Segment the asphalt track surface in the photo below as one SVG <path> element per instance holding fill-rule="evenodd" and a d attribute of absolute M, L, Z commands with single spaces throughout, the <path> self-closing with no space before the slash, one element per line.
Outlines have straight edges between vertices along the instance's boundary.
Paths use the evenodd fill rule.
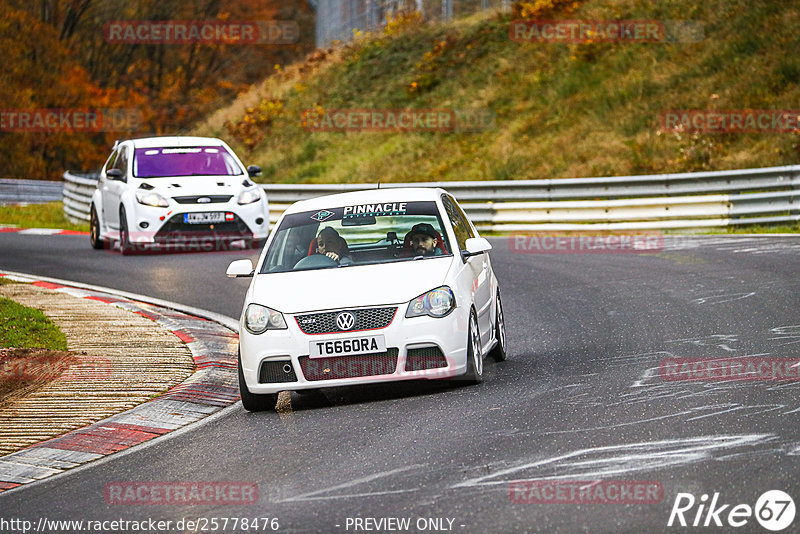
<path fill-rule="evenodd" d="M 320 397 L 291 396 L 291 411 L 253 414 L 238 406 L 196 427 L 86 468 L 0 495 L 0 518 L 127 520 L 241 517 L 278 517 L 281 532 L 357 532 L 347 518 L 412 518 L 408 532 L 435 532 L 416 528 L 417 518 L 450 518 L 453 532 L 667 532 L 687 529 L 666 526 L 677 493 L 719 494 L 719 503 L 732 505 L 719 516 L 724 523 L 733 504 L 755 505 L 762 492 L 782 489 L 800 503 L 800 381 L 664 381 L 657 372 L 663 358 L 797 357 L 800 343 L 800 238 L 699 237 L 666 242 L 664 251 L 647 254 L 523 254 L 512 252 L 506 239 L 493 239 L 493 265 L 501 283 L 507 320 L 509 360 L 498 365 L 487 361 L 485 383 L 464 388 L 438 383 L 411 383 L 328 390 Z M 225 279 L 224 269 L 232 259 L 256 256 L 252 251 L 123 257 L 115 252 L 90 250 L 87 237 L 0 234 L 0 268 L 100 285 L 171 300 L 238 318 L 247 281 Z M 259 485 L 259 502 L 248 506 L 126 506 L 105 504 L 104 485 L 122 481 L 250 481 Z M 663 501 L 651 504 L 567 504 L 514 503 L 509 496 L 509 482 L 517 480 L 584 481 L 657 481 L 663 488 Z M 726 531 L 767 532 L 751 516 L 744 527 Z M 685 513 L 691 524 L 698 505 Z M 799 518 L 785 532 L 798 531 Z"/>

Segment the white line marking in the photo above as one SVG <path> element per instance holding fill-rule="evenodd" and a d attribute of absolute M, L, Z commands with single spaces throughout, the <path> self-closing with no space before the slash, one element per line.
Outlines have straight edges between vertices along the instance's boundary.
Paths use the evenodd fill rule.
<path fill-rule="evenodd" d="M 58 234 L 62 232 L 62 230 L 58 229 L 34 228 L 29 229 L 24 229 L 17 232 L 20 235 L 43 235 L 41 236 L 50 235 L 54 235 Z"/>
<path fill-rule="evenodd" d="M 712 451 L 752 445 L 774 438 L 773 434 L 753 434 L 751 435 L 706 436 L 694 438 L 667 440 L 582 449 L 563 455 L 522 464 L 493 474 L 474 478 L 455 484 L 450 488 L 472 487 L 507 484 L 520 478 L 497 480 L 491 480 L 539 467 L 546 467 L 541 475 L 529 477 L 528 480 L 566 479 L 575 478 L 593 479 L 645 470 L 662 469 L 667 466 L 688 464 L 712 458 Z M 590 456 L 588 460 L 576 460 Z"/>
<path fill-rule="evenodd" d="M 659 373 L 661 366 L 657 367 L 653 367 L 646 369 L 639 379 L 634 382 L 630 387 L 634 388 L 639 387 L 650 387 L 650 384 L 644 384 L 648 381 L 653 378 L 657 378 L 661 375 Z"/>
<path fill-rule="evenodd" d="M 585 432 L 594 432 L 600 430 L 606 430 L 626 426 L 637 425 L 680 416 L 688 415 L 694 411 L 694 408 L 686 411 L 645 419 L 644 419 L 611 425 L 573 430 L 547 431 L 541 433 L 541 435 L 568 434 L 575 434 Z"/>
<path fill-rule="evenodd" d="M 692 301 L 696 304 L 718 304 L 730 302 L 747 298 L 752 296 L 756 294 L 755 292 L 746 293 L 734 294 L 711 296 L 699 298 Z"/>
<path fill-rule="evenodd" d="M 340 496 L 316 497 L 312 497 L 322 493 L 327 493 L 341 489 L 347 488 L 406 471 L 417 468 L 425 467 L 425 463 L 412 465 L 369 475 L 330 487 L 276 501 L 272 501 L 277 503 L 307 500 L 316 500 L 330 498 L 339 498 Z M 361 495 L 376 495 L 414 491 L 417 490 L 396 490 L 392 491 L 371 493 L 366 493 Z"/>

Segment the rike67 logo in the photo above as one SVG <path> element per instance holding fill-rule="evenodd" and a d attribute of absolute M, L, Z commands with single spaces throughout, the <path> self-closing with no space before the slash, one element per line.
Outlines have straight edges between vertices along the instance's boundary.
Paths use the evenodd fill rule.
<path fill-rule="evenodd" d="M 774 532 L 781 531 L 787 528 L 793 523 L 796 511 L 794 502 L 791 496 L 781 490 L 770 490 L 762 494 L 757 500 L 754 507 L 747 504 L 733 505 L 720 503 L 720 493 L 715 492 L 709 503 L 709 495 L 703 494 L 698 501 L 692 493 L 678 493 L 672 507 L 667 526 L 718 527 L 728 526 L 736 528 L 748 525 L 754 516 L 756 520 L 763 528 Z M 748 530 L 753 531 L 751 526 Z"/>

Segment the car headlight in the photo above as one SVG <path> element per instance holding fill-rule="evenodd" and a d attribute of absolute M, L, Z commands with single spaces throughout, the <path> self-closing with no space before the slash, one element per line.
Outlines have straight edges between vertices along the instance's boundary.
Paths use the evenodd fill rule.
<path fill-rule="evenodd" d="M 155 207 L 168 207 L 169 204 L 166 198 L 159 194 L 155 192 L 149 191 L 136 191 L 136 198 L 139 203 L 142 204 Z"/>
<path fill-rule="evenodd" d="M 248 331 L 253 334 L 260 334 L 268 330 L 273 330 L 286 329 L 287 325 L 281 313 L 264 306 L 257 304 L 249 304 L 245 312 L 245 326 Z"/>
<path fill-rule="evenodd" d="M 252 189 L 248 190 L 244 190 L 238 195 L 237 202 L 240 205 L 244 205 L 253 203 L 257 201 L 261 198 L 260 189 Z"/>
<path fill-rule="evenodd" d="M 433 317 L 439 318 L 444 317 L 450 313 L 456 306 L 455 298 L 451 289 L 446 286 L 441 286 L 417 297 L 409 303 L 405 316 L 407 318 L 427 315 Z"/>

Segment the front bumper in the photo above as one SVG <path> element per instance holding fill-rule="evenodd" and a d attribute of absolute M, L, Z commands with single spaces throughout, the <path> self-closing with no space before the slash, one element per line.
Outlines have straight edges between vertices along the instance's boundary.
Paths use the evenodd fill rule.
<path fill-rule="evenodd" d="M 263 199 L 257 202 L 242 206 L 233 201 L 227 203 L 182 205 L 171 202 L 169 208 L 160 208 L 137 204 L 134 211 L 129 217 L 129 227 L 130 239 L 133 244 L 142 244 L 197 243 L 201 244 L 206 242 L 243 240 L 248 241 L 261 241 L 267 239 L 269 228 L 269 213 L 266 201 Z M 189 224 L 182 221 L 185 213 L 218 212 L 227 214 L 226 220 L 218 223 Z"/>
<path fill-rule="evenodd" d="M 152 238 L 155 243 L 164 243 L 186 241 L 201 239 L 229 240 L 246 238 L 253 239 L 255 235 L 242 218 L 232 212 L 224 212 L 227 218 L 225 222 L 216 223 L 190 224 L 183 221 L 184 213 L 176 214 L 166 221 Z"/>
<path fill-rule="evenodd" d="M 387 327 L 356 332 L 333 333 L 309 335 L 300 330 L 294 315 L 284 314 L 288 328 L 284 330 L 271 330 L 259 335 L 251 334 L 240 324 L 240 353 L 242 368 L 248 390 L 256 394 L 265 394 L 288 390 L 299 390 L 418 379 L 443 379 L 465 374 L 467 367 L 467 339 L 468 313 L 458 308 L 444 318 L 421 317 L 404 318 L 408 302 L 395 305 L 398 309 L 392 322 Z M 309 358 L 309 346 L 312 341 L 344 340 L 369 335 L 384 335 L 387 352 L 369 355 L 322 358 Z M 444 365 L 430 368 L 438 360 Z"/>

